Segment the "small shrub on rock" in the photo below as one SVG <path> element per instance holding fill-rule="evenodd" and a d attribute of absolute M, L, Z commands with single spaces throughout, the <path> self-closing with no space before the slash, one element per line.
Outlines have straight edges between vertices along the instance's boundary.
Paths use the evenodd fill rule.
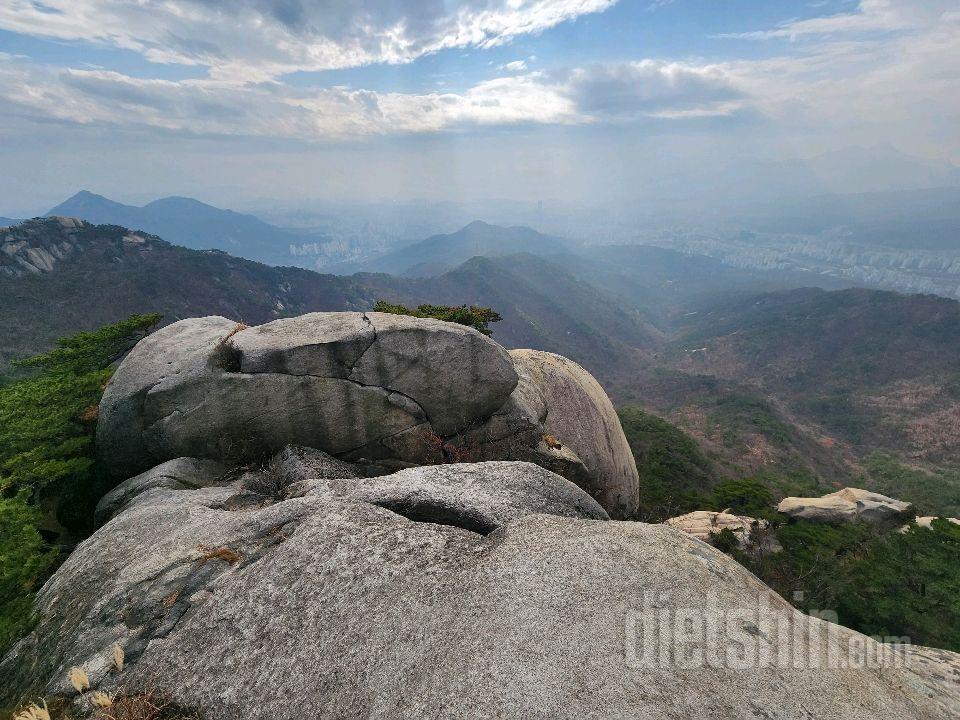
<path fill-rule="evenodd" d="M 379 312 L 405 315 L 422 318 L 430 318 L 459 324 L 471 327 L 488 336 L 493 334 L 488 325 L 493 322 L 498 322 L 503 319 L 497 312 L 490 308 L 475 306 L 448 306 L 423 304 L 412 310 L 402 305 L 389 303 L 383 300 L 379 300 L 375 303 L 374 311 Z"/>

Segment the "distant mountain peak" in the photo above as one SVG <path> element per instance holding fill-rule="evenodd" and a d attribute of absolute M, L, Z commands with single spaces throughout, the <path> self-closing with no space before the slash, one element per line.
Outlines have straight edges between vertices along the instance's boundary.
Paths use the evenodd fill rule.
<path fill-rule="evenodd" d="M 462 230 L 466 231 L 474 229 L 492 229 L 498 227 L 484 221 L 478 219 L 471 222 L 466 225 Z"/>
<path fill-rule="evenodd" d="M 222 210 L 194 198 L 183 196 L 168 196 L 152 201 L 143 207 L 146 209 L 167 206 L 176 207 L 174 206 L 214 209 L 223 212 L 233 212 L 229 210 Z"/>
<path fill-rule="evenodd" d="M 121 205 L 121 204 L 104 196 L 85 189 L 82 189 L 66 200 L 60 205 L 66 205 L 70 203 L 85 202 L 91 202 L 91 201 L 107 203 L 113 205 Z"/>
<path fill-rule="evenodd" d="M 410 277 L 431 277 L 440 275 L 475 257 L 484 256 L 493 257 L 523 253 L 545 256 L 567 249 L 566 243 L 560 239 L 542 234 L 528 227 L 521 226 L 505 227 L 490 224 L 480 220 L 475 220 L 454 233 L 433 235 L 419 242 L 396 249 L 364 263 L 344 264 L 338 271 L 351 271 L 382 272 Z"/>

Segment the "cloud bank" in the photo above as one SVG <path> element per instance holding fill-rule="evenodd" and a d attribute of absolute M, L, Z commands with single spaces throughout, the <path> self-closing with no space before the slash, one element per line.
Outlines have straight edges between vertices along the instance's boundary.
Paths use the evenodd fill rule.
<path fill-rule="evenodd" d="M 94 41 L 139 52 L 152 62 L 209 66 L 212 77 L 237 80 L 264 80 L 292 72 L 354 67 L 374 63 L 403 63 L 448 48 L 472 47 L 489 48 L 521 35 L 539 33 L 562 22 L 607 9 L 617 0 L 351 0 L 347 2 L 326 2 L 319 0 L 176 0 L 133 2 L 126 0 L 8 0 L 0 5 L 0 28 L 24 34 L 67 40 Z"/>
<path fill-rule="evenodd" d="M 434 132 L 484 126 L 530 124 L 586 125 L 617 119 L 690 113 L 727 114 L 736 111 L 741 95 L 724 69 L 649 61 L 612 65 L 596 65 L 553 75 L 536 72 L 499 77 L 476 84 L 464 92 L 413 94 L 368 91 L 341 87 L 318 89 L 295 88 L 278 82 L 240 83 L 209 79 L 176 81 L 136 78 L 110 71 L 41 68 L 9 58 L 0 60 L 0 99 L 21 113 L 81 124 L 133 125 L 201 135 L 246 135 L 312 141 L 383 135 Z"/>

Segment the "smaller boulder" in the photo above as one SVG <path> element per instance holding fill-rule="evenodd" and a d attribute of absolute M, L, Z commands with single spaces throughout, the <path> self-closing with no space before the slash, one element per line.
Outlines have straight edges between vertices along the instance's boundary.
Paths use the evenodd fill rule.
<path fill-rule="evenodd" d="M 791 517 L 815 522 L 836 524 L 862 521 L 872 523 L 877 523 L 909 515 L 913 509 L 913 505 L 881 494 L 858 488 L 845 488 L 839 491 L 816 498 L 786 497 L 778 505 L 778 511 Z"/>
<path fill-rule="evenodd" d="M 95 510 L 95 520 L 98 526 L 105 523 L 135 500 L 142 493 L 155 488 L 164 488 L 178 490 L 206 487 L 216 484 L 226 471 L 226 467 L 220 463 L 212 460 L 186 457 L 181 457 L 161 464 L 121 483 L 101 498 Z"/>
<path fill-rule="evenodd" d="M 763 532 L 769 530 L 769 522 L 765 520 L 731 514 L 727 512 L 695 511 L 666 520 L 664 524 L 679 530 L 710 544 L 715 544 L 717 535 L 726 529 L 731 531 L 737 539 L 741 550 L 751 552 L 780 552 L 782 548 L 774 537 L 761 537 Z"/>
<path fill-rule="evenodd" d="M 510 354 L 519 375 L 519 381 L 508 401 L 481 426 L 468 435 L 470 442 L 476 442 L 481 459 L 520 459 L 534 462 L 572 481 L 597 500 L 613 519 L 630 518 L 638 507 L 639 480 L 635 460 L 611 401 L 595 378 L 575 362 L 555 354 L 533 350 L 511 350 Z"/>

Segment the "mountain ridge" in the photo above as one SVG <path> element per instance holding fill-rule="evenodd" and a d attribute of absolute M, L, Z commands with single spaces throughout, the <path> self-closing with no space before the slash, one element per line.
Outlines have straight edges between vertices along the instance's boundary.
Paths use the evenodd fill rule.
<path fill-rule="evenodd" d="M 434 278 L 399 278 L 381 274 L 331 275 L 294 267 L 273 267 L 215 250 L 200 251 L 172 244 L 153 235 L 113 225 L 97 225 L 65 218 L 48 218 L 29 220 L 0 237 L 5 251 L 0 254 L 0 295 L 11 299 L 0 310 L 0 375 L 12 359 L 41 351 L 58 337 L 79 330 L 90 330 L 138 312 L 161 312 L 168 322 L 197 315 L 224 315 L 240 321 L 260 323 L 281 317 L 322 310 L 370 310 L 377 298 L 408 303 L 476 304 L 493 305 L 505 318 L 494 330 L 498 340 L 514 347 L 538 342 L 556 352 L 612 347 L 606 338 L 619 328 L 627 341 L 617 348 L 642 343 L 652 331 L 641 318 L 618 307 L 618 303 L 560 269 L 549 267 L 532 255 L 521 259 L 532 280 L 506 271 L 506 265 L 483 257 L 463 269 Z M 547 282 L 563 288 L 574 301 L 564 307 L 542 291 Z M 44 259 L 29 270 L 16 257 L 27 260 L 36 255 Z M 6 266 L 20 269 L 3 273 Z"/>

